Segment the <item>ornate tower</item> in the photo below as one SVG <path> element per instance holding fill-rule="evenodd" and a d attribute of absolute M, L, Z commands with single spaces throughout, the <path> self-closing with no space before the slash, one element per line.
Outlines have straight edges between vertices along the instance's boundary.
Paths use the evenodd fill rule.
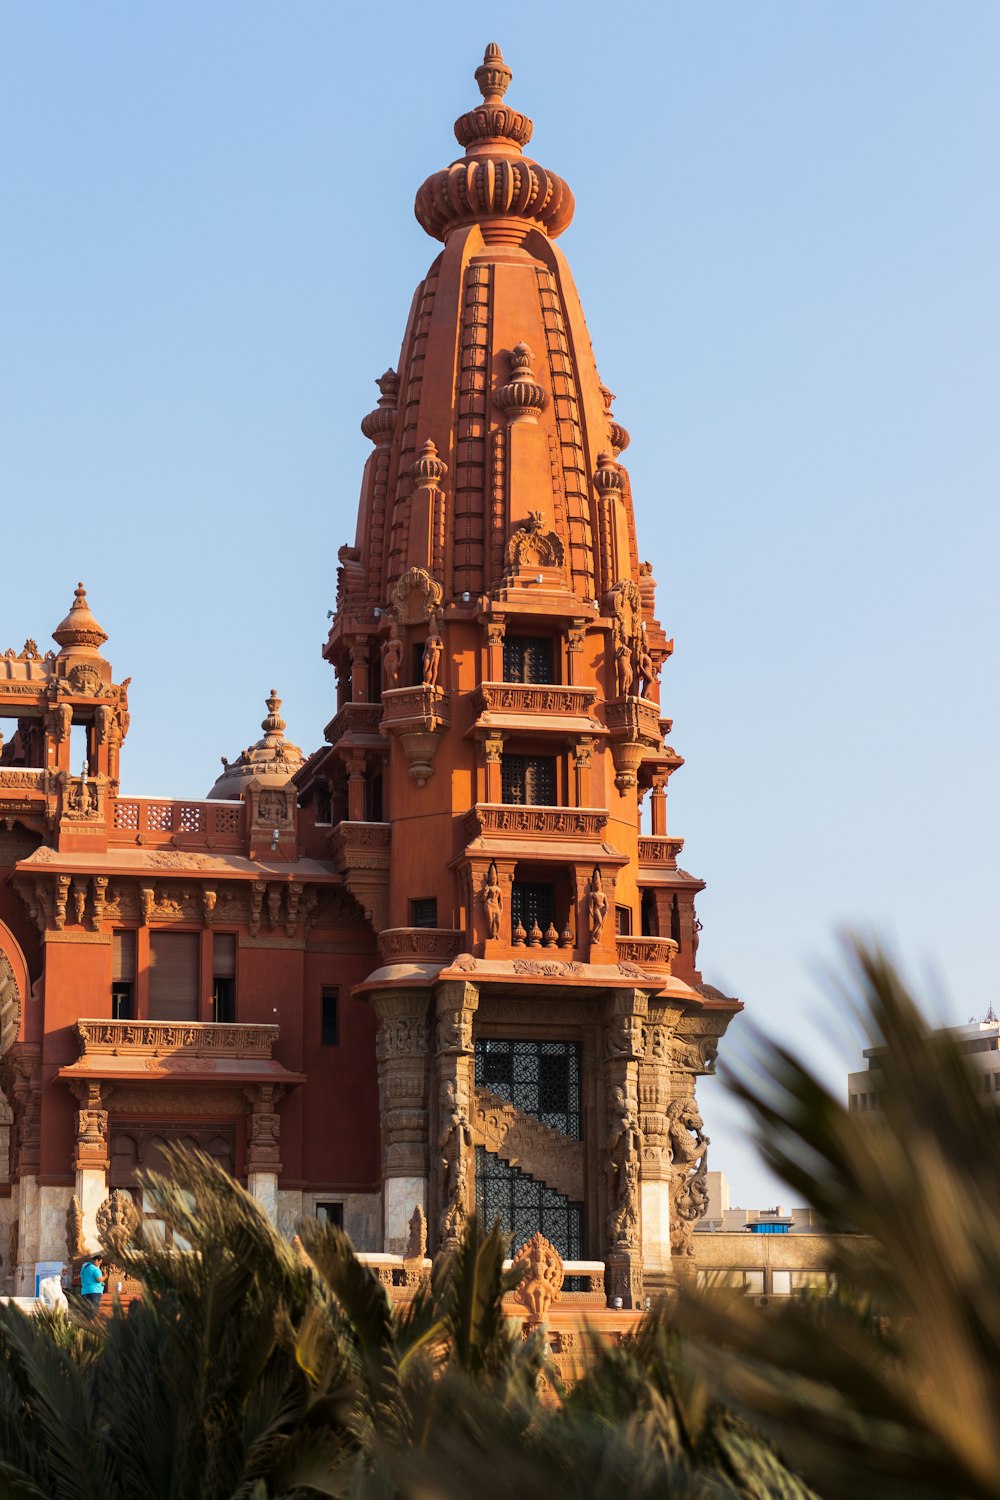
<path fill-rule="evenodd" d="M 666 744 L 658 677 L 673 648 L 655 616 L 652 570 L 638 556 L 629 474 L 618 458 L 630 442 L 598 373 L 579 298 L 556 238 L 570 225 L 575 202 L 565 181 L 524 154 L 533 122 L 503 102 L 512 74 L 493 43 L 475 74 L 483 99 L 454 125 L 465 156 L 428 178 L 415 197 L 418 222 L 444 245 L 415 294 L 398 365 L 378 379 L 379 402 L 361 424 L 374 446 L 364 472 L 355 545 L 341 548 L 336 612 L 324 651 L 338 674 L 338 712 L 325 733 L 329 746 L 298 778 L 304 798 L 322 799 L 334 857 L 376 932 L 383 963 L 360 988 L 378 1015 L 385 1249 L 401 1249 L 415 1203 L 426 1208 L 433 1241 L 447 1242 L 474 1204 L 523 1238 L 539 1227 L 567 1258 L 605 1261 L 610 1294 L 632 1306 L 686 1263 L 703 1193 L 706 1148 L 695 1103 L 695 1076 L 712 1070 L 718 1040 L 739 1005 L 700 984 L 694 899 L 703 883 L 677 867 L 683 841 L 667 835 L 667 783 L 682 759 Z M 650 795 L 650 835 L 641 833 L 643 799 Z"/>

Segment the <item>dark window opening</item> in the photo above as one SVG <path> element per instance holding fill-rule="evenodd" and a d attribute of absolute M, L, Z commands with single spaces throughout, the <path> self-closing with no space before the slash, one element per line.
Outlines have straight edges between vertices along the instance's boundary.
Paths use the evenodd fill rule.
<path fill-rule="evenodd" d="M 643 936 L 658 936 L 658 916 L 655 895 L 651 889 L 646 888 L 641 891 L 641 931 Z"/>
<path fill-rule="evenodd" d="M 235 934 L 217 933 L 213 937 L 213 999 L 212 1018 L 215 1023 L 232 1024 L 236 1019 L 236 958 L 237 942 Z"/>
<path fill-rule="evenodd" d="M 511 902 L 511 935 L 520 924 L 526 934 L 530 934 L 536 923 L 543 936 L 550 926 L 555 926 L 555 888 L 551 883 L 514 881 L 512 885 Z"/>
<path fill-rule="evenodd" d="M 367 782 L 366 791 L 367 813 L 368 822 L 381 822 L 383 818 L 383 779 L 381 773 L 377 773 Z"/>
<path fill-rule="evenodd" d="M 339 989 L 325 986 L 322 990 L 321 1003 L 321 1041 L 324 1046 L 339 1046 Z"/>
<path fill-rule="evenodd" d="M 513 1255 L 539 1230 L 566 1260 L 582 1259 L 582 1206 L 540 1183 L 479 1145 L 476 1149 L 476 1207 L 481 1220 L 488 1229 L 498 1222 L 504 1232 L 513 1236 Z"/>
<path fill-rule="evenodd" d="M 437 898 L 419 898 L 410 901 L 410 926 L 420 928 L 437 928 Z"/>
<path fill-rule="evenodd" d="M 112 984 L 112 1018 L 116 1020 L 135 1020 L 133 985 L 132 981 L 117 981 Z"/>
<path fill-rule="evenodd" d="M 615 912 L 615 927 L 616 935 L 623 936 L 631 935 L 632 929 L 632 912 L 630 907 L 622 905 L 616 905 Z"/>
<path fill-rule="evenodd" d="M 680 913 L 678 896 L 675 894 L 672 899 L 670 918 L 670 924 L 671 928 L 670 935 L 672 939 L 678 946 L 678 951 L 682 951 Z"/>
<path fill-rule="evenodd" d="M 411 685 L 419 685 L 423 683 L 423 662 L 424 642 L 418 642 L 411 645 Z"/>
<path fill-rule="evenodd" d="M 504 640 L 503 657 L 505 681 L 529 684 L 550 684 L 554 682 L 553 665 L 553 641 L 547 638 L 506 636 Z"/>
<path fill-rule="evenodd" d="M 112 1018 L 116 1020 L 135 1020 L 134 989 L 136 970 L 136 933 L 132 930 L 121 930 L 113 932 L 112 955 Z"/>
<path fill-rule="evenodd" d="M 321 1221 L 343 1230 L 344 1206 L 342 1202 L 317 1202 L 315 1207 L 316 1217 Z"/>
<path fill-rule="evenodd" d="M 314 816 L 316 825 L 329 825 L 332 821 L 332 803 L 329 789 L 319 788 L 314 795 Z"/>
<path fill-rule="evenodd" d="M 502 799 L 505 804 L 554 806 L 556 802 L 556 762 L 554 757 L 514 755 L 503 755 L 502 760 Z"/>
<path fill-rule="evenodd" d="M 580 1098 L 580 1051 L 578 1042 L 477 1039 L 475 1046 L 475 1079 L 477 1086 L 487 1089 L 550 1127 L 573 1139 L 581 1139 Z"/>

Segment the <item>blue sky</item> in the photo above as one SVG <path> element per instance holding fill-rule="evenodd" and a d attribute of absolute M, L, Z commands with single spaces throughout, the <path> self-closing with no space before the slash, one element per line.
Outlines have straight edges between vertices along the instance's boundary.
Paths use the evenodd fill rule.
<path fill-rule="evenodd" d="M 171 5 L 10 1 L 0 12 L 0 145 L 3 191 L 0 483 L 5 560 L 0 649 L 49 634 L 83 577 L 119 676 L 132 674 L 133 725 L 122 764 L 126 791 L 204 795 L 220 764 L 256 736 L 268 688 L 278 686 L 293 739 L 312 749 L 332 711 L 333 677 L 320 656 L 340 543 L 351 538 L 374 378 L 396 358 L 412 291 L 436 251 L 411 215 L 416 187 L 457 153 L 450 124 L 477 96 L 472 74 L 486 40 L 499 40 L 515 75 L 508 98 L 535 118 L 534 154 L 569 180 L 579 208 L 561 243 L 574 269 L 603 376 L 626 426 L 642 553 L 654 562 L 662 619 L 678 645 L 664 685 L 684 768 L 671 783 L 670 831 L 687 836 L 684 864 L 710 881 L 701 905 L 705 977 L 742 996 L 762 1027 L 799 1041 L 838 1085 L 854 1059 L 817 977 L 845 923 L 878 929 L 958 1020 L 996 1004 L 998 538 L 1000 7 L 982 0 L 806 0 L 513 7 L 186 0 Z M 743 1203 L 777 1197 L 712 1086 L 703 1090 L 715 1158 Z"/>

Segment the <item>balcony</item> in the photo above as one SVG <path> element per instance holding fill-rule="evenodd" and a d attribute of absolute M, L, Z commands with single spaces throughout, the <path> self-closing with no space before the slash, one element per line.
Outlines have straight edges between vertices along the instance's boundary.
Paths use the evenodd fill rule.
<path fill-rule="evenodd" d="M 473 696 L 473 705 L 477 716 L 473 729 L 528 731 L 533 733 L 594 734 L 597 726 L 589 714 L 596 700 L 596 690 L 590 687 L 556 685 L 483 682 Z"/>
<path fill-rule="evenodd" d="M 291 1074 L 271 1056 L 280 1032 L 277 1024 L 221 1024 L 194 1022 L 82 1019 L 75 1023 L 80 1055 L 74 1065 L 60 1069 L 58 1077 L 70 1079 L 151 1081 L 166 1077 L 175 1082 L 292 1083 L 302 1081 L 301 1075 Z"/>
<path fill-rule="evenodd" d="M 391 850 L 391 825 L 387 823 L 342 821 L 334 828 L 329 836 L 331 854 L 337 869 L 344 877 L 347 888 L 358 903 L 377 934 L 387 925 L 388 915 L 389 870 Z"/>
<path fill-rule="evenodd" d="M 407 775 L 422 788 L 433 773 L 433 765 L 441 735 L 450 727 L 449 696 L 444 688 L 427 683 L 410 687 L 390 689 L 383 694 L 381 726 L 382 732 L 397 737 L 409 763 Z"/>
<path fill-rule="evenodd" d="M 151 798 L 114 799 L 112 824 L 108 840 L 113 844 L 138 844 L 154 848 L 167 847 L 217 849 L 221 851 L 243 851 L 245 843 L 245 806 L 241 803 L 222 801 L 179 801 Z"/>
<path fill-rule="evenodd" d="M 385 748 L 380 728 L 383 710 L 382 703 L 350 702 L 343 705 L 324 731 L 324 737 L 331 746 L 343 742 L 350 745 Z"/>
<path fill-rule="evenodd" d="M 626 936 L 618 935 L 616 939 L 616 950 L 619 963 L 639 965 L 644 969 L 655 969 L 667 974 L 671 973 L 673 959 L 678 950 L 678 945 L 673 939 L 641 936 Z"/>
<path fill-rule="evenodd" d="M 606 809 L 509 804 L 490 804 L 480 803 L 464 815 L 464 827 L 469 841 L 483 837 L 507 836 L 514 840 L 526 835 L 575 840 L 580 839 L 603 840 L 606 831 L 608 815 Z"/>
<path fill-rule="evenodd" d="M 20 813 L 43 813 L 45 809 L 46 793 L 49 789 L 54 791 L 56 786 L 55 775 L 49 780 L 49 773 L 44 769 L 23 768 L 0 766 L 0 807 L 4 815 Z"/>
<path fill-rule="evenodd" d="M 684 846 L 684 839 L 663 836 L 639 837 L 638 858 L 640 866 L 650 866 L 657 870 L 676 870 L 678 857 Z"/>

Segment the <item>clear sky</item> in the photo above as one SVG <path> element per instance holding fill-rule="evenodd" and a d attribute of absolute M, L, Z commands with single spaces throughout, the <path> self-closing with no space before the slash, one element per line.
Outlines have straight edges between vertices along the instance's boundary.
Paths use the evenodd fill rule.
<path fill-rule="evenodd" d="M 660 614 L 677 647 L 663 685 L 684 767 L 671 782 L 670 831 L 687 836 L 684 864 L 710 881 L 701 903 L 705 978 L 741 996 L 764 1029 L 800 1041 L 840 1087 L 855 1058 L 816 979 L 844 923 L 877 928 L 941 994 L 944 1013 L 961 1021 L 997 1002 L 998 490 L 1000 486 L 1000 7 L 992 0 L 739 0 L 486 7 L 321 0 L 9 1 L 0 10 L 0 163 L 5 229 L 0 246 L 0 509 L 3 545 L 0 648 L 46 638 L 84 579 L 118 676 L 133 675 L 124 790 L 204 796 L 220 765 L 256 737 L 270 686 L 282 693 L 291 738 L 311 750 L 333 710 L 333 676 L 318 654 L 335 594 L 336 549 L 352 535 L 374 377 L 396 360 L 412 290 L 437 250 L 411 216 L 417 185 L 457 155 L 451 121 L 478 98 L 472 75 L 487 40 L 499 40 L 515 76 L 507 99 L 535 119 L 534 154 L 569 180 L 579 207 L 562 244 L 575 270 L 601 371 L 626 426 L 641 545 L 659 581 Z M 742 1204 L 777 1198 L 710 1084 L 703 1091 L 714 1156 Z"/>

